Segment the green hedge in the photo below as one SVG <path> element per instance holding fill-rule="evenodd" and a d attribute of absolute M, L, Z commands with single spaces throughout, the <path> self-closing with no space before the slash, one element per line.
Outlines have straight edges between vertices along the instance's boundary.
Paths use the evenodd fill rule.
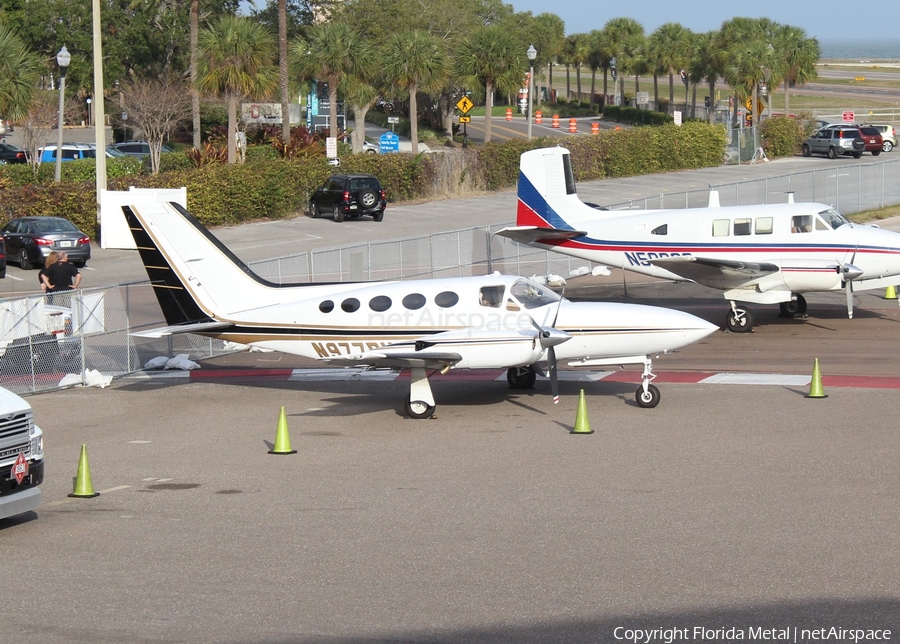
<path fill-rule="evenodd" d="M 292 217 L 305 210 L 309 194 L 337 170 L 322 157 L 291 161 L 273 158 L 267 150 L 248 150 L 246 163 L 233 165 L 211 164 L 196 170 L 182 153 L 162 154 L 160 175 L 141 174 L 142 161 L 134 159 L 108 159 L 108 189 L 187 187 L 188 209 L 207 226 L 230 225 L 253 220 Z M 679 127 L 670 124 L 654 128 L 630 128 L 602 131 L 598 135 L 570 137 L 563 142 L 572 152 L 573 168 L 579 181 L 629 176 L 721 165 L 726 139 L 722 127 L 692 122 Z M 54 184 L 52 163 L 42 166 L 36 183 L 29 166 L 5 166 L 0 169 L 0 226 L 14 216 L 49 215 L 66 217 L 87 232 L 94 232 L 96 211 L 93 159 L 63 163 L 63 182 Z M 439 183 L 451 161 L 447 155 L 435 154 L 345 155 L 341 160 L 340 172 L 373 174 L 381 180 L 390 202 L 426 199 L 440 193 Z M 530 141 L 519 139 L 476 147 L 470 157 L 463 155 L 463 174 L 479 174 L 474 184 L 493 190 L 514 188 L 518 177 L 520 155 L 526 150 L 557 145 L 560 139 L 541 138 Z"/>

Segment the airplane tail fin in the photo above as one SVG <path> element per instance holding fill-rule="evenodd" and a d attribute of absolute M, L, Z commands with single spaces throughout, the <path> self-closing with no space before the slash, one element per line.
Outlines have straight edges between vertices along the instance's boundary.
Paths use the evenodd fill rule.
<path fill-rule="evenodd" d="M 121 206 L 166 321 L 170 325 L 193 325 L 227 319 L 232 314 L 277 303 L 279 286 L 260 279 L 186 210 L 174 202 L 164 203 Z"/>
<path fill-rule="evenodd" d="M 518 199 L 517 210 L 517 226 L 532 226 L 572 231 L 586 220 L 595 220 L 603 215 L 604 211 L 595 206 L 582 202 L 577 195 L 573 170 L 571 164 L 569 150 L 558 146 L 551 148 L 544 148 L 528 151 L 521 155 L 517 192 Z"/>

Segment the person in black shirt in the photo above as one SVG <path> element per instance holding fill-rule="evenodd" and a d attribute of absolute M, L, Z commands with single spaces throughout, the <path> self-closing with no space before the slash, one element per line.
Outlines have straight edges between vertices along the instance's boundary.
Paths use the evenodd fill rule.
<path fill-rule="evenodd" d="M 60 252 L 58 261 L 45 269 L 44 274 L 49 285 L 48 292 L 54 294 L 79 288 L 81 280 L 81 275 L 75 266 L 68 262 L 67 252 Z"/>

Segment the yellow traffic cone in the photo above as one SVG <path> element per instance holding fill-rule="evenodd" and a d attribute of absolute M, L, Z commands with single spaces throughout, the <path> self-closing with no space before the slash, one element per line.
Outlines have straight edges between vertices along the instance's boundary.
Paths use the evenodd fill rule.
<path fill-rule="evenodd" d="M 284 406 L 281 407 L 277 428 L 274 448 L 267 453 L 272 454 L 278 454 L 283 455 L 296 453 L 297 451 L 291 449 L 286 417 Z"/>
<path fill-rule="evenodd" d="M 827 396 L 823 391 L 821 375 L 819 367 L 818 358 L 816 358 L 814 364 L 809 393 L 804 397 L 809 398 L 826 398 Z"/>
<path fill-rule="evenodd" d="M 576 434 L 592 434 L 594 430 L 591 430 L 588 418 L 584 390 L 582 389 L 580 393 L 575 424 L 574 429 L 569 433 Z"/>
<path fill-rule="evenodd" d="M 891 300 L 897 300 L 898 298 L 895 286 L 887 286 L 885 294 L 882 299 Z"/>
<path fill-rule="evenodd" d="M 83 444 L 81 450 L 73 492 L 67 497 L 80 498 L 93 498 L 100 495 L 95 493 L 93 489 L 88 459 L 85 444 Z"/>

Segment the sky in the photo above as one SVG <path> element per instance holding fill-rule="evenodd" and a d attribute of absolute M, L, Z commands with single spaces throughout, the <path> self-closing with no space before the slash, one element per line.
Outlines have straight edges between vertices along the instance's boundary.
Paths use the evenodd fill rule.
<path fill-rule="evenodd" d="M 696 33 L 720 29 L 723 22 L 735 17 L 768 18 L 776 22 L 803 28 L 808 36 L 824 40 L 857 40 L 864 38 L 900 40 L 897 29 L 900 18 L 900 6 L 896 0 L 869 0 L 859 13 L 846 3 L 835 0 L 820 0 L 813 4 L 789 0 L 758 0 L 751 2 L 698 2 L 694 0 L 641 0 L 626 8 L 616 3 L 596 2 L 592 0 L 565 0 L 553 3 L 542 0 L 503 0 L 517 11 L 531 11 L 534 16 L 545 12 L 557 14 L 565 22 L 566 34 L 583 33 L 602 28 L 608 20 L 620 17 L 631 17 L 640 23 L 648 35 L 666 22 L 676 22 Z"/>

